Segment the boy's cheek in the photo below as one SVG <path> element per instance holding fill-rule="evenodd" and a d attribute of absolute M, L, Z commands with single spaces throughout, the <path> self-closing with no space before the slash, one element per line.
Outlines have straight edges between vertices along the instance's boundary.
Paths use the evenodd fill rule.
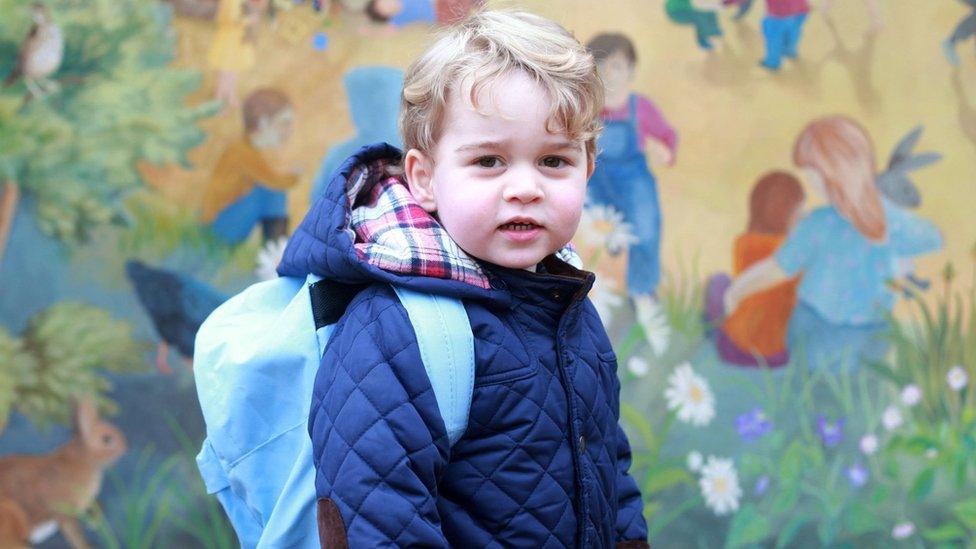
<path fill-rule="evenodd" d="M 562 208 L 579 216 L 585 204 L 587 193 L 587 184 L 585 181 L 565 196 Z"/>

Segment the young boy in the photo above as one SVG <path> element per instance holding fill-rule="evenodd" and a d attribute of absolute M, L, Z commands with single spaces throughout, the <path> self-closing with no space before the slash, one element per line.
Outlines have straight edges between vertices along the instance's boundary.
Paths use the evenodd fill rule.
<path fill-rule="evenodd" d="M 648 547 L 640 491 L 628 472 L 632 452 L 619 424 L 619 386 L 615 354 L 587 293 L 594 276 L 571 265 L 568 243 L 576 230 L 593 166 L 604 92 L 592 57 L 563 27 L 525 12 L 486 12 L 476 14 L 444 34 L 406 73 L 400 119 L 406 154 L 384 144 L 365 147 L 345 163 L 288 244 L 279 272 L 287 277 L 310 273 L 365 286 L 350 303 L 334 331 L 315 381 L 309 424 L 316 474 L 319 532 L 323 547 Z M 390 284 L 462 299 L 474 338 L 475 378 L 467 430 L 451 447 L 408 315 Z"/>

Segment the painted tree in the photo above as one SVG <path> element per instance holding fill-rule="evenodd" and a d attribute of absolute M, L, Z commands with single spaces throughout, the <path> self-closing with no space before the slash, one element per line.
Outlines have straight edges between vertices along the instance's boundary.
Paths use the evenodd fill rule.
<path fill-rule="evenodd" d="M 214 104 L 187 106 L 187 95 L 199 87 L 200 74 L 168 66 L 175 53 L 170 5 L 150 0 L 48 0 L 46 10 L 63 39 L 63 58 L 44 83 L 34 81 L 26 75 L 18 76 L 32 28 L 32 16 L 39 8 L 26 0 L 0 0 L 0 80 L 10 80 L 7 86 L 0 88 L 0 259 L 5 245 L 4 223 L 8 227 L 22 195 L 33 194 L 37 201 L 36 219 L 44 232 L 65 243 L 85 242 L 94 227 L 126 221 L 122 198 L 145 183 L 137 170 L 139 162 L 187 164 L 185 153 L 206 137 L 195 123 L 217 111 Z"/>
<path fill-rule="evenodd" d="M 0 328 L 0 433 L 4 428 L 10 413 L 15 409 L 36 424 L 65 423 L 70 419 L 73 402 L 79 397 L 91 394 L 103 403 L 111 385 L 102 372 L 136 372 L 148 370 L 144 356 L 147 346 L 133 339 L 131 325 L 113 318 L 102 309 L 76 302 L 61 302 L 35 315 L 19 338 Z"/>

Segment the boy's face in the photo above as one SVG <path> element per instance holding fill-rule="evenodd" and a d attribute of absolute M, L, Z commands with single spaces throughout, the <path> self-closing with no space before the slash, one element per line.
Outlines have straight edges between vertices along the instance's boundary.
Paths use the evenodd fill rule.
<path fill-rule="evenodd" d="M 440 136 L 430 157 L 415 149 L 409 150 L 404 163 L 412 194 L 428 212 L 436 212 L 442 225 L 461 248 L 474 257 L 509 268 L 529 268 L 567 244 L 577 229 L 586 191 L 586 182 L 593 169 L 582 143 L 572 141 L 563 133 L 548 133 L 546 126 L 551 101 L 543 88 L 522 71 L 512 71 L 482 88 L 478 97 L 480 114 L 470 102 L 470 84 L 450 94 L 442 122 Z"/>

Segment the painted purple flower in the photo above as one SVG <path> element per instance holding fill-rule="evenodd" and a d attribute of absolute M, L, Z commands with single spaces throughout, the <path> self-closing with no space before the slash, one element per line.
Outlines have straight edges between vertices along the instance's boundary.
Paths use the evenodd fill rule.
<path fill-rule="evenodd" d="M 832 424 L 822 415 L 818 415 L 817 420 L 817 432 L 820 437 L 823 444 L 828 448 L 836 446 L 843 440 L 843 428 L 845 420 L 842 417 Z"/>
<path fill-rule="evenodd" d="M 754 488 L 754 492 L 756 496 L 762 496 L 767 490 L 770 484 L 770 480 L 768 476 L 764 475 L 757 480 Z"/>
<path fill-rule="evenodd" d="M 845 471 L 850 485 L 854 488 L 861 488 L 868 482 L 870 475 L 869 471 L 862 465 L 858 461 L 852 466 Z"/>
<path fill-rule="evenodd" d="M 766 417 L 762 409 L 757 407 L 745 414 L 738 416 L 735 421 L 737 430 L 741 438 L 748 442 L 756 440 L 760 438 L 765 434 L 772 430 L 772 424 Z"/>

